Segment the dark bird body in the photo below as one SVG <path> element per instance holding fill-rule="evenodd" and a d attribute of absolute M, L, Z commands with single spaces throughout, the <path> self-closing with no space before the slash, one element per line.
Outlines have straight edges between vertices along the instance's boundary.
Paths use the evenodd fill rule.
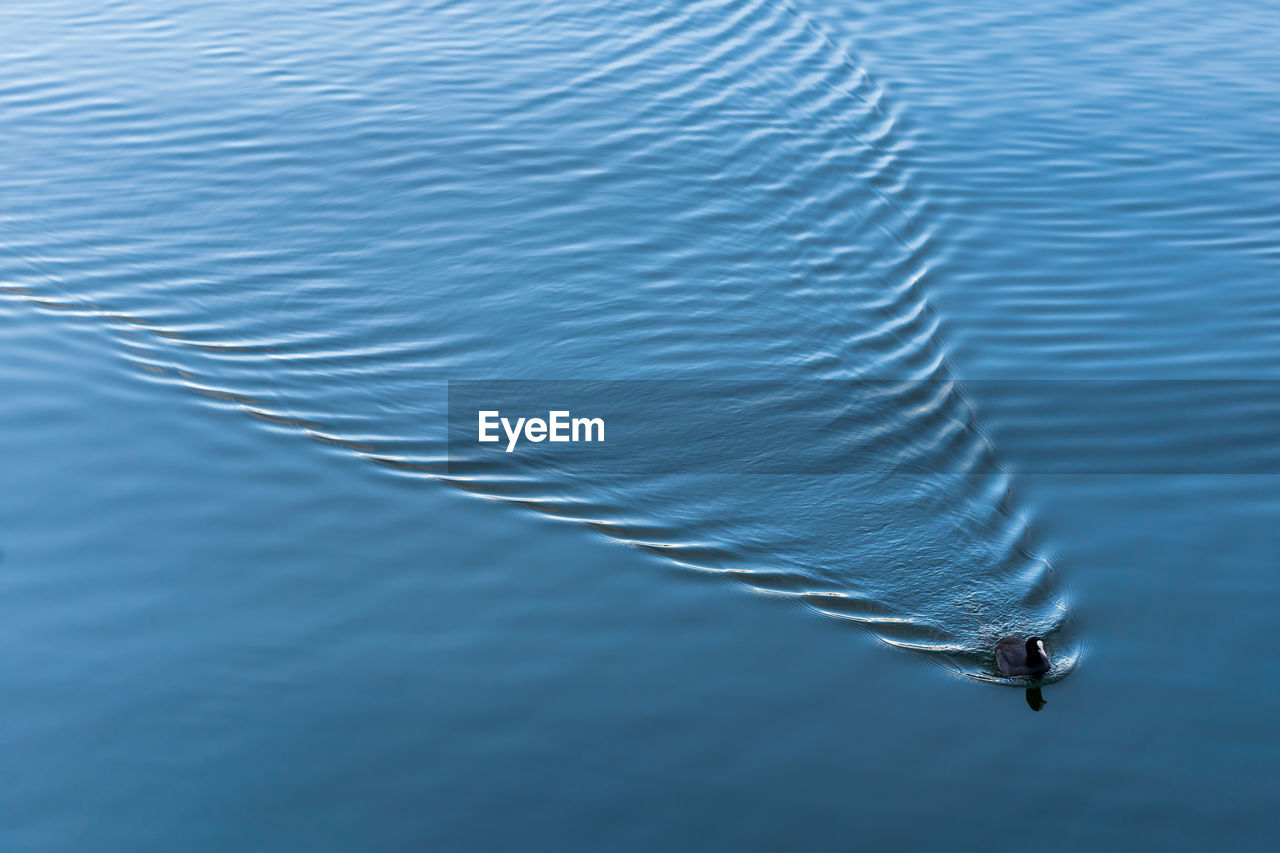
<path fill-rule="evenodd" d="M 1007 677 L 1022 676 L 1037 676 L 1046 673 L 1052 668 L 1042 639 L 1038 637 L 1029 637 L 1024 640 L 1014 635 L 1002 639 L 997 643 L 995 651 L 996 663 L 1001 673 Z"/>

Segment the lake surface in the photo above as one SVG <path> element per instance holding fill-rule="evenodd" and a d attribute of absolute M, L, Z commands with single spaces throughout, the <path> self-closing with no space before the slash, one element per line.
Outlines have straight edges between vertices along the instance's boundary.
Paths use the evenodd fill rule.
<path fill-rule="evenodd" d="M 1264 849 L 1274 844 L 1280 664 L 1269 649 L 1280 622 L 1280 421 L 1271 384 L 1280 376 L 1280 4 L 1266 3 L 842 3 L 829 1 L 321 3 L 15 3 L 0 13 L 0 307 L 0 765 L 0 846 L 7 850 L 631 850 L 854 849 L 887 844 L 948 849 Z M 627 459 L 600 464 L 460 451 L 449 427 L 460 393 L 518 388 L 530 405 L 570 389 L 636 427 Z M 992 665 L 991 645 L 1007 633 L 1043 635 L 1054 660 L 1039 714 Z M 812 437 L 744 442 L 759 412 L 778 411 Z M 701 407 L 744 429 L 673 429 L 670 411 Z M 740 410 L 718 404 L 746 380 L 756 391 Z"/>

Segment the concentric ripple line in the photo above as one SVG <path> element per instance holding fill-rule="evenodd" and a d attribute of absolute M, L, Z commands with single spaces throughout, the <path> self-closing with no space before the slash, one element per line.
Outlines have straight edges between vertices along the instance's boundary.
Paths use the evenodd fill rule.
<path fill-rule="evenodd" d="M 109 322 L 121 331 L 126 354 L 146 372 L 389 469 L 579 524 L 677 565 L 720 574 L 859 626 L 886 644 L 920 653 L 965 675 L 991 681 L 990 643 L 1003 633 L 1039 633 L 1055 647 L 1055 679 L 1070 673 L 1079 651 L 1065 631 L 1067 603 L 1009 495 L 1009 484 L 948 366 L 938 315 L 926 298 L 934 227 L 927 199 L 913 184 L 896 118 L 871 76 L 790 0 L 588 6 L 543 2 L 467 7 L 474 15 L 398 19 L 403 35 L 385 27 L 298 43 L 296 49 L 332 51 L 348 76 L 344 99 L 295 123 L 260 120 L 319 85 L 301 73 L 165 127 L 146 104 L 120 107 L 92 140 L 33 115 L 33 126 L 70 153 L 51 183 L 78 205 L 41 207 L 13 219 L 15 261 L 0 261 L 0 295 Z M 833 454 L 876 452 L 892 458 L 946 460 L 958 474 L 749 478 L 672 473 L 643 479 L 590 476 L 533 477 L 517 468 L 447 470 L 441 380 L 509 376 L 513 364 L 528 377 L 733 379 L 756 375 L 787 380 L 799 410 L 838 420 L 817 391 L 823 381 L 893 377 L 866 432 L 834 436 Z M 325 60 L 272 43 L 258 47 L 265 67 L 323 67 Z M 426 92 L 448 101 L 421 121 L 386 106 Z M 103 145 L 110 161 L 146 154 L 147 170 L 122 177 L 98 170 Z M 423 64 L 406 63 L 400 41 L 416 36 L 436 49 Z M 161 53 L 162 71 L 197 71 L 186 53 Z M 413 287 L 401 280 L 425 258 L 435 271 Z M 191 163 L 212 159 L 192 190 Z M 147 205 L 172 211 L 157 228 Z M 192 23 L 191 40 L 217 38 Z M 26 186 L 6 172 L 0 186 Z"/>

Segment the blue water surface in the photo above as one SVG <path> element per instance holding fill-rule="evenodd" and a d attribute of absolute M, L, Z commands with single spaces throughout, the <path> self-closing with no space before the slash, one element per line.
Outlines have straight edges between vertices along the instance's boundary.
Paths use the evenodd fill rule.
<path fill-rule="evenodd" d="M 1271 412 L 1266 390 L 1280 372 L 1279 10 L 1272 3 L 975 4 L 812 0 L 146 3 L 70 1 L 0 8 L 0 399 L 0 686 L 0 757 L 9 781 L 0 803 L 0 846 L 7 850 L 605 850 L 944 849 L 1264 849 L 1275 835 L 1277 663 L 1268 651 L 1280 608 L 1280 504 L 1273 443 L 1231 427 Z M 605 468 L 458 463 L 448 437 L 448 382 L 593 380 L 611 388 L 766 382 L 789 414 L 826 430 L 796 469 L 763 476 L 674 464 L 623 477 Z M 992 666 L 991 645 L 1006 633 L 1043 635 L 1054 659 L 1040 714 Z M 1142 423 L 1067 402 L 1020 408 L 1010 380 L 1054 402 L 1053 382 L 1133 382 Z M 1227 379 L 1254 389 L 1215 421 L 1203 408 Z M 849 466 L 854 453 L 916 464 L 914 474 Z M 646 459 L 674 458 L 668 423 L 641 450 Z M 844 386 L 877 388 L 875 398 L 831 396 Z"/>

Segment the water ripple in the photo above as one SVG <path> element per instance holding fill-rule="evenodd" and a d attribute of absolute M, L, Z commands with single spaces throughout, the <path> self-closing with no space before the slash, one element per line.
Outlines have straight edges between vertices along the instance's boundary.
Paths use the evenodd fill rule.
<path fill-rule="evenodd" d="M 386 468 L 574 522 L 679 566 L 714 572 L 864 628 L 886 644 L 924 654 L 972 677 L 997 680 L 989 661 L 993 639 L 1010 632 L 1046 634 L 1063 677 L 1078 660 L 1065 598 L 1009 495 L 1010 483 L 950 375 L 939 315 L 928 302 L 942 217 L 912 172 L 914 139 L 879 86 L 815 21 L 784 1 L 686 3 L 363 5 L 360 9 L 321 2 L 282 40 L 269 24 L 286 6 L 254 9 L 264 25 L 250 33 L 217 8 L 116 3 L 86 17 L 47 15 L 13 24 L 34 48 L 4 58 L 0 100 L 16 132 L 0 143 L 0 182 L 10 200 L 0 270 L 4 296 L 114 324 L 127 356 L 158 383 L 183 387 Z M 660 379 L 676 376 L 714 382 L 761 376 L 792 381 L 797 410 L 838 420 L 810 381 L 885 376 L 904 380 L 885 400 L 874 429 L 837 440 L 909 459 L 946 459 L 960 474 L 761 477 L 675 473 L 654 477 L 532 476 L 516 468 L 445 471 L 444 380 L 458 377 Z M 61 72 L 63 51 L 82 53 L 74 78 Z"/>

